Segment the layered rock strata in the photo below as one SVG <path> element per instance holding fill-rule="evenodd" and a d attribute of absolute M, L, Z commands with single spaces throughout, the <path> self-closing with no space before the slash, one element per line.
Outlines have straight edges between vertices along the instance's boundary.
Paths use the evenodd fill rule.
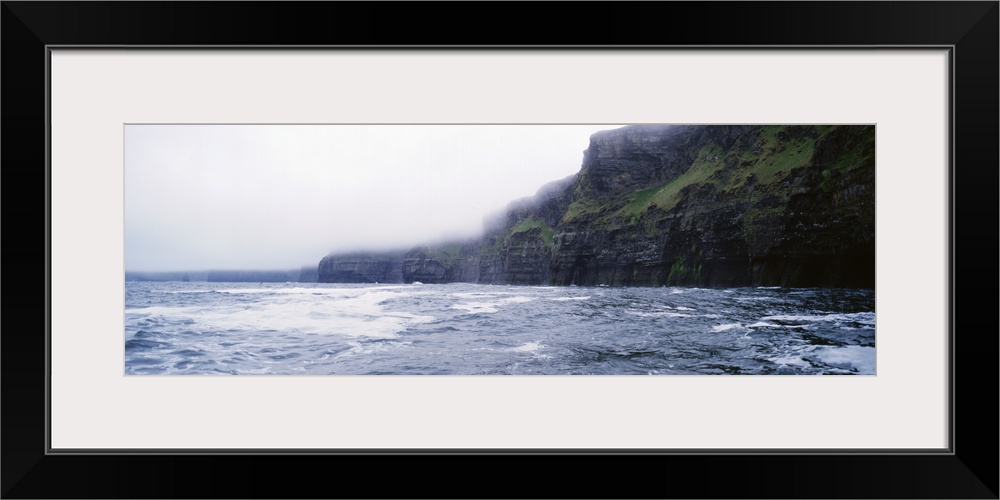
<path fill-rule="evenodd" d="M 513 202 L 503 214 L 490 220 L 480 241 L 414 248 L 403 255 L 328 255 L 319 265 L 319 281 L 337 281 L 585 285 L 782 286 L 875 287 L 875 126 L 632 126 L 593 134 L 578 174 L 542 187 L 535 196 Z"/>

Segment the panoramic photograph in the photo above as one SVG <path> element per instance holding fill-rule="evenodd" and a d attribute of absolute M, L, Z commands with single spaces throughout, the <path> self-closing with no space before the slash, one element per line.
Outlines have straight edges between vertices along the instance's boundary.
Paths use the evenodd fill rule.
<path fill-rule="evenodd" d="M 179 125 L 129 124 L 124 126 L 124 374 L 136 375 L 875 375 L 876 126 L 851 124 L 337 125 Z"/>

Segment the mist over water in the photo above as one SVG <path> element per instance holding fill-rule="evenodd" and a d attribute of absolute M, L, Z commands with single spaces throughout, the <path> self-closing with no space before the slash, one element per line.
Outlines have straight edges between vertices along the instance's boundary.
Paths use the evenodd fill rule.
<path fill-rule="evenodd" d="M 329 252 L 397 250 L 448 239 L 474 238 L 483 232 L 483 219 L 516 199 L 533 195 L 542 185 L 578 172 L 591 134 L 617 125 L 129 125 L 125 126 L 125 266 L 128 271 L 165 271 L 289 269 L 316 264 Z"/>
<path fill-rule="evenodd" d="M 858 375 L 875 373 L 875 319 L 874 290 L 751 288 L 721 289 L 673 288 L 544 287 L 461 284 L 434 285 L 262 284 L 232 283 L 126 282 L 125 339 L 125 374 L 369 375 L 457 374 L 461 375 L 618 374 L 652 375 L 737 374 L 807 374 Z"/>

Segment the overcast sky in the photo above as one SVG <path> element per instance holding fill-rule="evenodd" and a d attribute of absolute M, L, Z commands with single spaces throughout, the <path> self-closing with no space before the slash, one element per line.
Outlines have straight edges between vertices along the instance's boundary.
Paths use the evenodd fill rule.
<path fill-rule="evenodd" d="M 125 263 L 127 271 L 152 271 L 230 269 L 291 269 L 316 264 L 329 252 L 398 247 L 480 234 L 484 215 L 503 209 L 510 201 L 534 194 L 541 185 L 578 172 L 592 132 L 619 127 L 615 125 L 129 125 L 125 126 Z"/>

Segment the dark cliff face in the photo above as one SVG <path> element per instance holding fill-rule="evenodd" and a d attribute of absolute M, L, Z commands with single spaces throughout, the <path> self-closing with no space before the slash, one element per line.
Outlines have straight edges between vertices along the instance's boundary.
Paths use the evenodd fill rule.
<path fill-rule="evenodd" d="M 338 255 L 329 255 L 321 260 L 318 267 L 318 282 L 327 283 L 402 283 L 402 252 L 395 253 L 357 253 Z"/>
<path fill-rule="evenodd" d="M 330 283 L 419 283 L 479 282 L 479 260 L 480 240 L 434 246 L 417 246 L 405 252 L 331 254 L 322 259 L 318 267 L 318 281 Z"/>
<path fill-rule="evenodd" d="M 875 126 L 632 126 L 593 135 L 578 174 L 542 187 L 534 197 L 512 202 L 505 213 L 491 220 L 481 241 L 413 249 L 399 260 L 400 280 L 433 283 L 461 281 L 497 284 L 755 286 L 765 285 L 874 287 L 875 254 Z M 355 270 L 361 263 L 346 260 L 332 267 Z M 374 273 L 366 270 L 336 275 L 347 278 Z M 333 277 L 320 263 L 320 282 Z"/>
<path fill-rule="evenodd" d="M 595 135 L 590 149 L 600 151 L 608 141 L 625 160 L 615 158 L 619 166 L 642 174 L 618 173 L 598 159 L 599 169 L 584 169 L 570 208 L 556 231 L 551 268 L 554 284 L 742 286 L 753 285 L 874 287 L 874 175 L 874 126 L 818 127 L 814 126 L 706 127 L 677 130 L 640 128 L 605 138 Z M 628 187 L 613 193 L 588 191 L 594 171 Z M 658 139 L 636 137 L 623 143 L 622 137 L 652 135 Z"/>
<path fill-rule="evenodd" d="M 214 282 L 301 282 L 301 270 L 284 270 L 278 271 L 256 270 L 214 270 L 208 272 L 205 281 Z M 192 274 L 184 273 L 188 279 L 182 279 L 182 281 L 192 281 Z"/>
<path fill-rule="evenodd" d="M 685 172 L 697 158 L 700 145 L 711 141 L 727 149 L 753 126 L 714 126 L 708 127 L 641 125 L 621 128 L 596 134 L 592 137 L 584 158 L 575 193 L 578 200 L 584 197 L 591 200 L 609 200 L 663 181 L 676 178 Z"/>
<path fill-rule="evenodd" d="M 402 278 L 404 283 L 411 283 L 415 282 L 428 283 L 469 282 L 474 283 L 479 282 L 479 263 L 478 254 L 480 244 L 478 240 L 462 243 L 454 243 L 432 247 L 424 246 L 413 248 L 406 254 L 402 261 Z"/>
<path fill-rule="evenodd" d="M 575 175 L 547 184 L 539 189 L 535 196 L 512 202 L 503 217 L 498 218 L 487 231 L 480 249 L 480 283 L 499 284 L 545 284 L 551 282 L 551 262 L 554 229 L 562 218 L 570 202 L 572 188 L 579 177 Z"/>

